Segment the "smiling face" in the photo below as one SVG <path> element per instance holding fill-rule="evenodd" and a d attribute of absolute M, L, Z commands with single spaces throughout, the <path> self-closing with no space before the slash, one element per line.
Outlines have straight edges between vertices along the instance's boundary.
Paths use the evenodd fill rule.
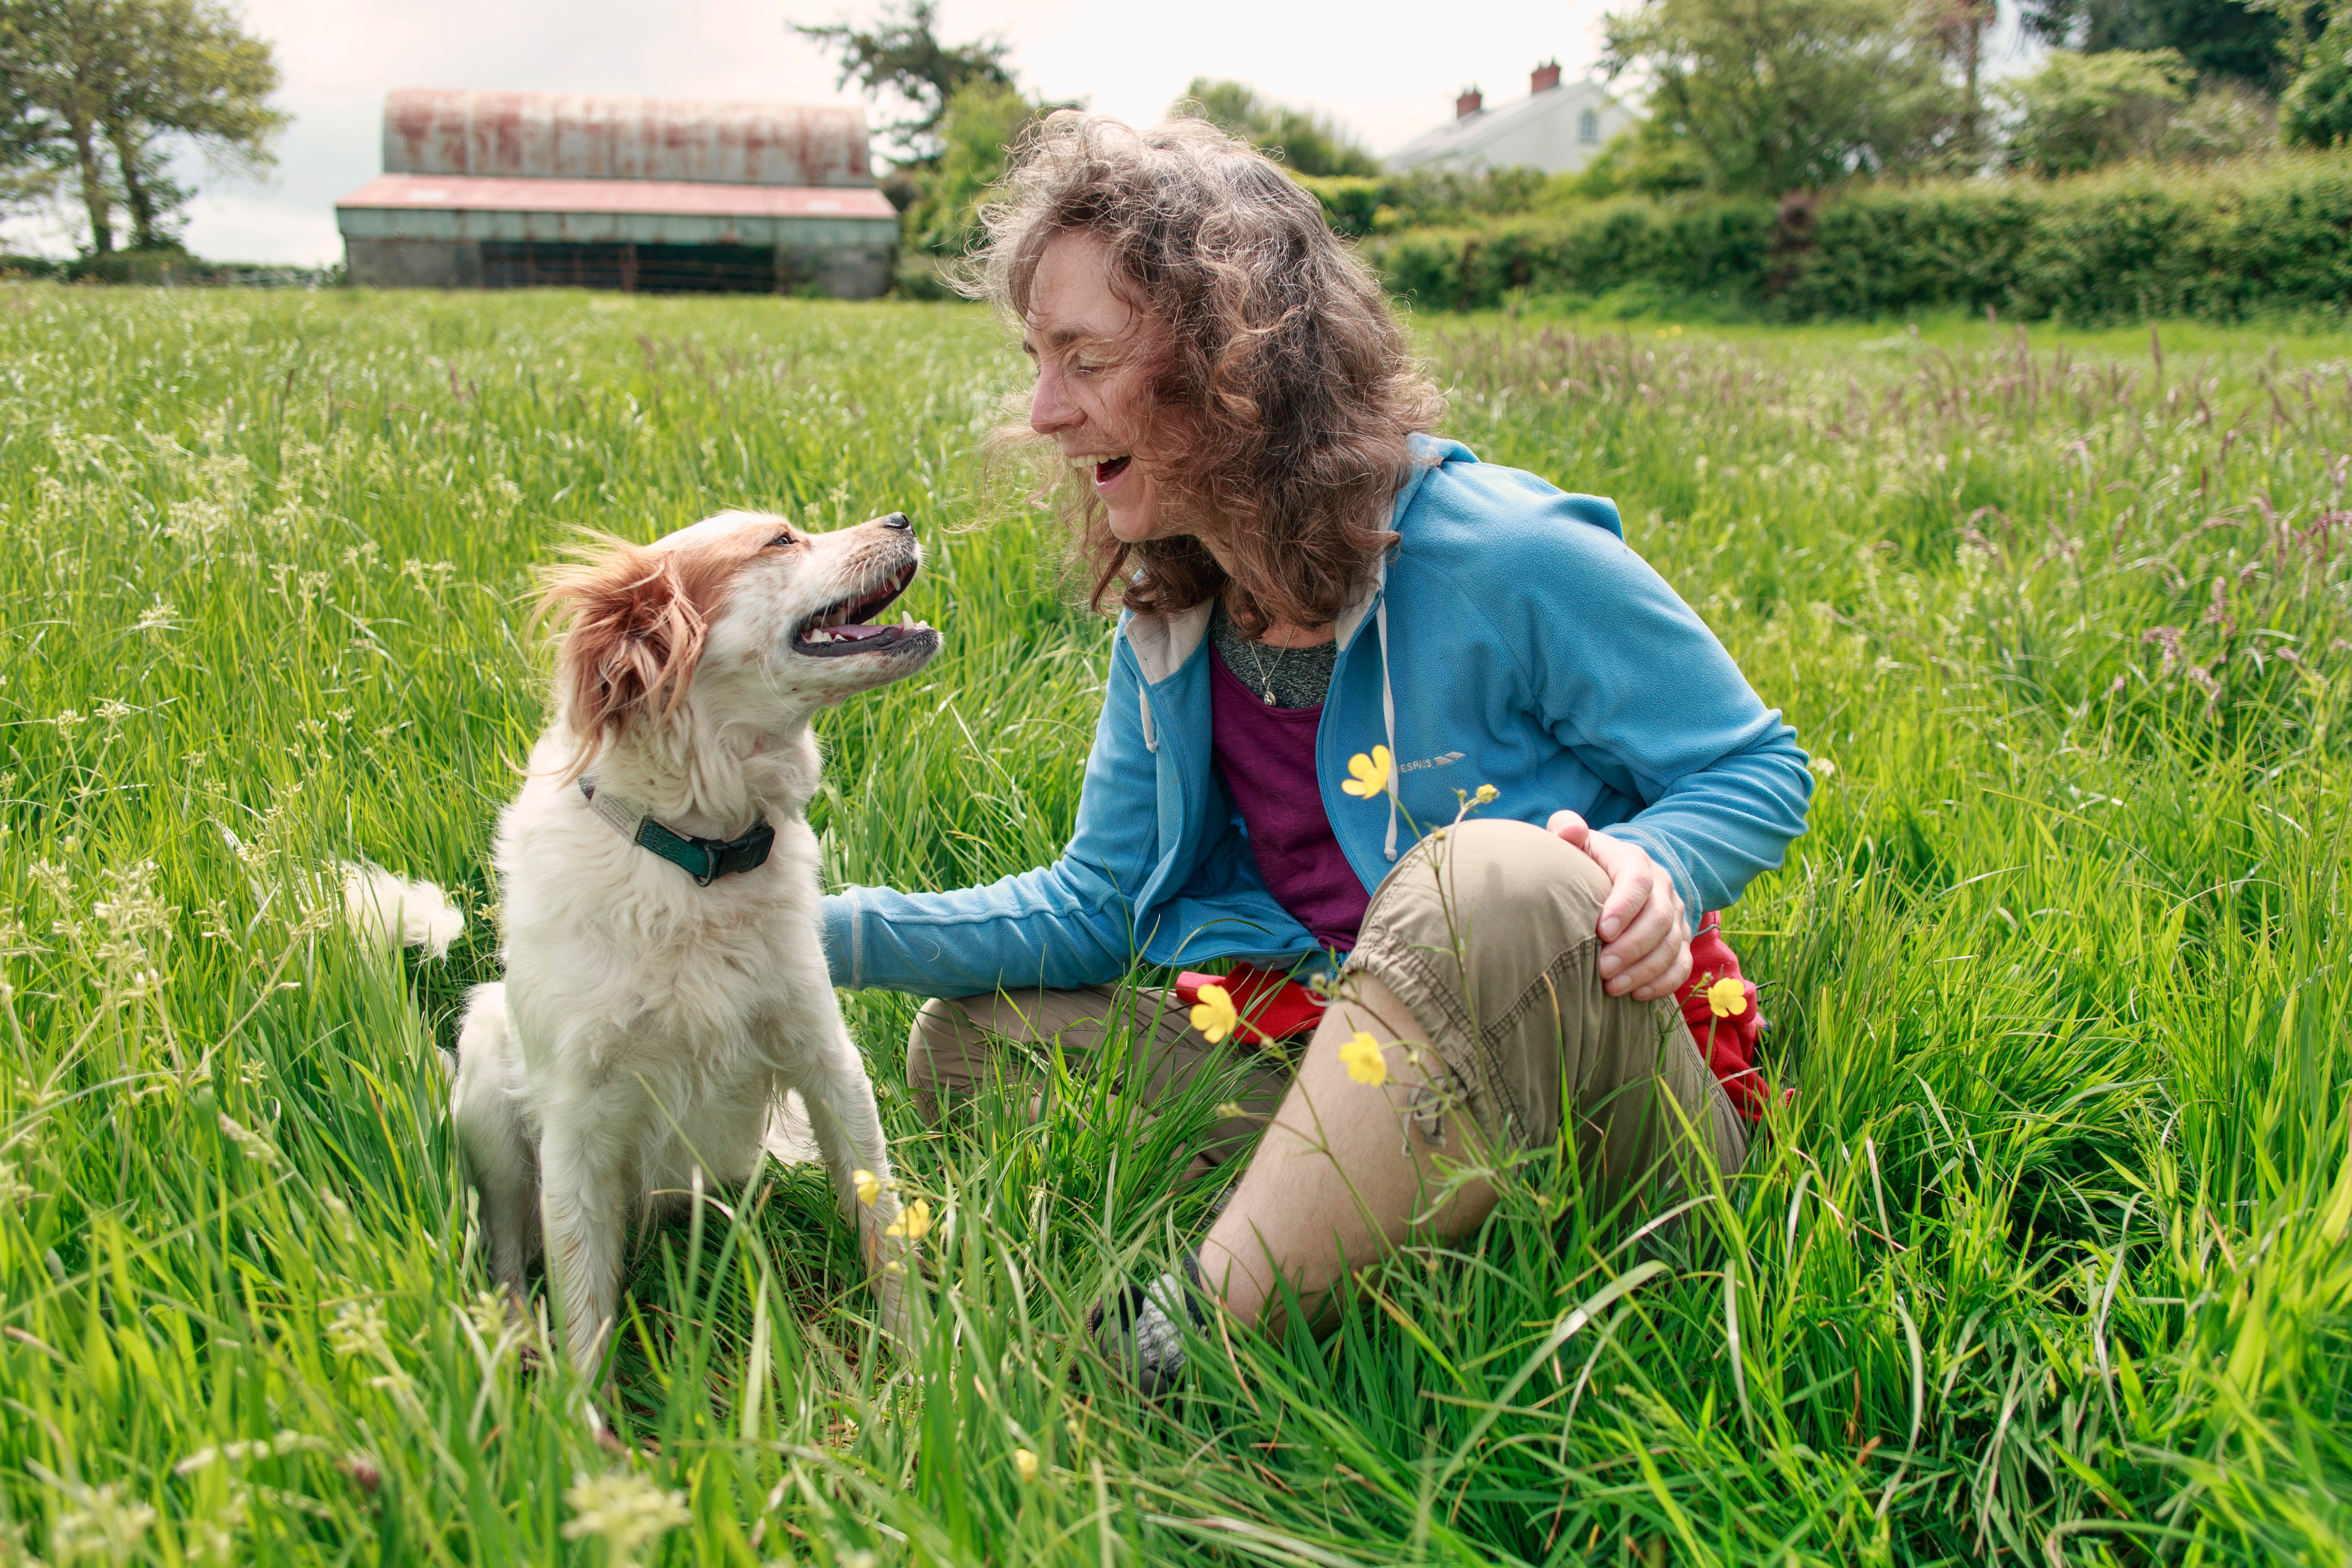
<path fill-rule="evenodd" d="M 1115 289 L 1109 251 L 1099 239 L 1084 232 L 1068 232 L 1055 239 L 1041 256 L 1031 289 L 1022 344 L 1037 369 L 1030 422 L 1036 433 L 1050 438 L 1107 507 L 1109 531 L 1121 542 L 1134 543 L 1181 531 L 1159 506 L 1150 429 L 1155 406 L 1149 384 L 1161 328 Z"/>
<path fill-rule="evenodd" d="M 833 532 L 812 534 L 772 515 L 732 511 L 702 521 L 645 547 L 624 545 L 557 577 L 547 604 L 572 610 L 559 656 L 558 693 L 585 759 L 637 726 L 667 724 L 690 704 L 697 718 L 719 725 L 769 725 L 911 674 L 940 651 L 940 633 L 903 614 L 894 622 L 881 618 L 919 572 L 922 552 L 907 519 L 898 513 Z"/>

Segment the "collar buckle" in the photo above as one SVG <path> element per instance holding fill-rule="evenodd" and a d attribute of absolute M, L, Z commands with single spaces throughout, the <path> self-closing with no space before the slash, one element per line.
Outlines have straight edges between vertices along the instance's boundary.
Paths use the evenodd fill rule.
<path fill-rule="evenodd" d="M 699 887 L 707 888 L 719 877 L 758 869 L 768 859 L 776 835 L 773 826 L 764 821 L 740 837 L 724 841 L 679 833 L 608 793 L 600 803 L 593 780 L 582 778 L 579 789 L 593 811 L 634 844 L 684 869 Z"/>

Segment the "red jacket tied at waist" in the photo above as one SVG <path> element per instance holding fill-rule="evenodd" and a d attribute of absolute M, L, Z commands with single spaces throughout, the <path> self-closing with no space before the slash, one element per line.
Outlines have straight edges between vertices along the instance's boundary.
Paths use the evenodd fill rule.
<path fill-rule="evenodd" d="M 1757 987 L 1742 976 L 1737 956 L 1720 934 L 1718 915 L 1705 916 L 1691 944 L 1692 974 L 1675 998 L 1703 1057 L 1739 1114 L 1751 1121 L 1761 1118 L 1766 1094 L 1755 1051 L 1762 1026 Z M 1325 1002 L 1285 974 L 1242 964 L 1222 977 L 1188 970 L 1179 975 L 1173 993 L 1183 1006 L 1196 1005 L 1202 985 L 1223 985 L 1240 1017 L 1235 1036 L 1248 1045 L 1264 1045 L 1309 1033 L 1320 1020 Z M 1727 978 L 1739 984 L 1739 1005 L 1727 1016 L 1717 1017 L 1709 990 Z"/>

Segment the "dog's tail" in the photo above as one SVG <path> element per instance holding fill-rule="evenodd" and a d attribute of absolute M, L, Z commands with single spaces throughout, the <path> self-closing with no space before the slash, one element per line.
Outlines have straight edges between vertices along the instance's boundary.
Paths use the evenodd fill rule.
<path fill-rule="evenodd" d="M 353 931 L 368 944 L 388 952 L 404 946 L 423 949 L 428 957 L 439 959 L 466 928 L 466 919 L 437 886 L 424 880 L 405 881 L 382 868 L 363 862 L 341 862 L 345 913 Z"/>

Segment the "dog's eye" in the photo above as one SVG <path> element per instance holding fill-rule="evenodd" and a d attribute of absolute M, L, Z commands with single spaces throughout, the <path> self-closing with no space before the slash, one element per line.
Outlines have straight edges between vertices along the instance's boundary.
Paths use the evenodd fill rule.
<path fill-rule="evenodd" d="M 767 547 L 773 548 L 788 547 L 798 544 L 802 541 L 787 531 L 769 541 Z"/>

